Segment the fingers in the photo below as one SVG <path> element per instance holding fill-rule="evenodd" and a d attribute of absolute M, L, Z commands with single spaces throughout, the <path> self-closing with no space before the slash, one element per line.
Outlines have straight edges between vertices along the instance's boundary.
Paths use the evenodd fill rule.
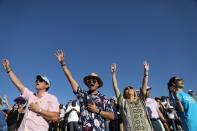
<path fill-rule="evenodd" d="M 116 64 L 114 62 L 111 66 L 111 71 L 114 72 L 116 71 Z"/>

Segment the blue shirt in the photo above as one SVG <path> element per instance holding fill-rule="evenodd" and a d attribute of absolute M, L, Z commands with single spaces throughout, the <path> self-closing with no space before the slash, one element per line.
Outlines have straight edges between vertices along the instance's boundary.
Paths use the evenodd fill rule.
<path fill-rule="evenodd" d="M 2 111 L 0 109 L 0 131 L 7 131 L 7 124 L 5 118 L 5 117 Z"/>
<path fill-rule="evenodd" d="M 184 110 L 184 112 L 181 112 L 181 116 L 180 116 L 182 120 L 185 130 L 186 131 L 197 131 L 197 122 L 196 124 L 197 118 L 197 104 L 193 98 L 188 94 L 182 91 L 178 91 L 177 94 L 178 97 L 180 101 L 183 106 Z"/>

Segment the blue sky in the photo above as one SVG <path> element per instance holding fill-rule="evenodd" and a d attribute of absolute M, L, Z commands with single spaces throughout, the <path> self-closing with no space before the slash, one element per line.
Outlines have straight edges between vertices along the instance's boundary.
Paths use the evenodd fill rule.
<path fill-rule="evenodd" d="M 132 85 L 136 88 L 140 88 L 143 75 L 143 62 L 146 58 L 150 63 L 150 73 L 149 84 L 152 88 L 152 97 L 156 96 L 167 95 L 166 83 L 172 75 L 179 75 L 183 77 L 185 81 L 185 90 L 192 89 L 197 93 L 197 82 L 196 78 L 197 70 L 196 52 L 197 46 L 197 16 L 197 0 L 152 0 L 148 1 L 142 0 L 124 0 L 120 1 L 102 0 L 97 1 L 95 0 L 72 1 L 60 0 L 47 1 L 31 0 L 28 1 L 24 0 L 12 1 L 0 0 L 0 59 L 6 58 L 10 59 L 12 69 L 29 89 L 35 91 L 35 77 L 38 73 L 45 75 L 53 82 L 49 92 L 57 96 L 61 104 L 65 103 L 69 100 L 74 98 L 71 88 L 60 67 L 56 59 L 54 54 L 57 49 L 62 49 L 65 53 L 65 60 L 74 77 L 83 88 L 87 89 L 83 83 L 83 77 L 92 72 L 98 73 L 103 80 L 104 85 L 100 90 L 102 93 L 110 97 L 114 96 L 111 79 L 110 67 L 111 63 L 117 63 L 117 76 L 121 92 L 126 85 Z M 10 101 L 20 94 L 10 81 L 2 66 L 0 67 L 0 96 L 7 95 Z"/>

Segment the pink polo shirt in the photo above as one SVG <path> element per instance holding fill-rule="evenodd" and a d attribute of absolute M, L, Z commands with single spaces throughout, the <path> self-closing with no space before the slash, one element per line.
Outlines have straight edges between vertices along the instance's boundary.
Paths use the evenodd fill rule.
<path fill-rule="evenodd" d="M 21 124 L 18 130 L 19 131 L 48 131 L 49 126 L 47 121 L 41 116 L 38 114 L 33 112 L 28 109 L 29 104 L 37 102 L 41 108 L 42 109 L 46 110 L 50 112 L 59 112 L 59 105 L 58 101 L 56 97 L 46 92 L 41 98 L 38 98 L 38 97 L 34 95 L 34 93 L 30 91 L 26 88 L 22 94 L 24 98 L 28 101 L 26 111 L 25 109 L 25 114 Z"/>

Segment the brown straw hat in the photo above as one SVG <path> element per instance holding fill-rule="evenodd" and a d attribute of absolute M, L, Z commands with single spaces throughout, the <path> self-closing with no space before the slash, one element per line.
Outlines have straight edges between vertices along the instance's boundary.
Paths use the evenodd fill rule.
<path fill-rule="evenodd" d="M 94 79 L 96 79 L 97 80 L 99 84 L 99 88 L 103 86 L 103 83 L 100 77 L 95 73 L 92 73 L 84 77 L 84 79 L 83 79 L 85 84 L 88 86 L 87 80 Z"/>

